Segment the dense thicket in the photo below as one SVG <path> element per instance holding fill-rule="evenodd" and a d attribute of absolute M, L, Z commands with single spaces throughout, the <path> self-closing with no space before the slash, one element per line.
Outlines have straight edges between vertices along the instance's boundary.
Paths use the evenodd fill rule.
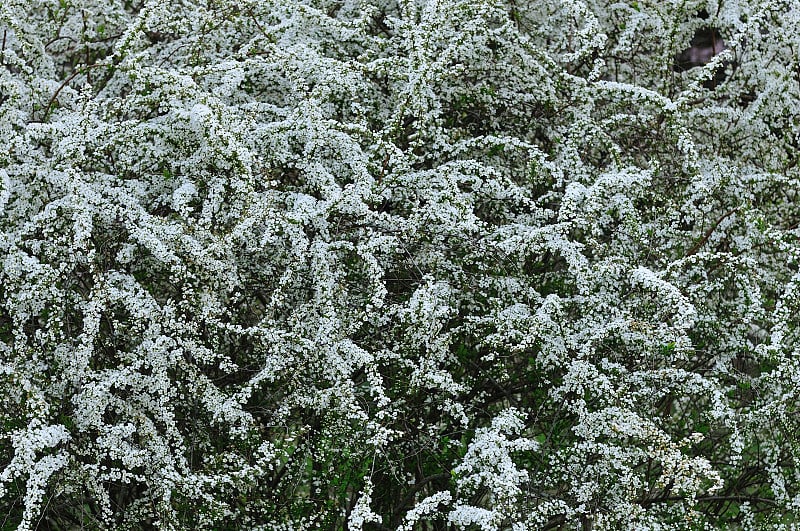
<path fill-rule="evenodd" d="M 800 6 L 796 1 L 590 0 L 2 0 L 0 8 L 0 508 L 4 529 L 532 529 L 791 529 L 800 514 L 800 245 L 797 159 L 800 146 Z M 701 35 L 713 35 L 711 51 L 698 49 Z"/>

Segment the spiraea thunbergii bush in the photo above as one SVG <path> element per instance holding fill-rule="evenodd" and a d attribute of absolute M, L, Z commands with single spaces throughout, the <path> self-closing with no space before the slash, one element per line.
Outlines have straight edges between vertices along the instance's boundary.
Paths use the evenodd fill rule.
<path fill-rule="evenodd" d="M 793 529 L 800 521 L 800 50 L 800 4 L 780 1 L 716 0 L 3 0 L 0 5 L 0 508 L 3 529 L 540 530 Z"/>

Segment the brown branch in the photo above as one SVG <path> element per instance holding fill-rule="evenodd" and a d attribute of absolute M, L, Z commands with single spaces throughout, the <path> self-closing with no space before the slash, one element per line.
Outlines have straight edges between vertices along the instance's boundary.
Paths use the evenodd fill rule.
<path fill-rule="evenodd" d="M 75 77 L 92 69 L 95 68 L 109 65 L 97 64 L 92 64 L 75 70 L 69 77 L 66 78 L 56 90 L 45 107 L 41 122 L 45 122 L 49 116 L 51 108 L 60 93 Z"/>
<path fill-rule="evenodd" d="M 252 20 L 253 21 L 260 32 L 267 40 L 271 42 L 272 41 L 272 37 L 267 33 L 259 22 L 254 12 L 251 10 L 249 13 Z"/>
<path fill-rule="evenodd" d="M 430 482 L 444 479 L 448 479 L 452 476 L 448 473 L 440 473 L 425 477 L 413 486 L 402 500 L 398 503 L 393 511 L 395 526 L 399 524 L 401 518 L 399 513 L 410 503 L 418 492 Z"/>
<path fill-rule="evenodd" d="M 741 208 L 741 206 L 732 209 L 727 212 L 715 222 L 713 226 L 705 233 L 701 239 L 686 252 L 685 257 L 691 256 L 697 253 L 709 239 L 713 233 L 721 223 L 723 221 Z"/>
<path fill-rule="evenodd" d="M 549 519 L 547 524 L 542 528 L 543 531 L 547 531 L 549 530 L 558 528 L 562 526 L 567 523 L 567 519 L 565 515 L 561 514 L 561 515 L 554 516 Z"/>
<path fill-rule="evenodd" d="M 777 506 L 777 502 L 771 499 L 754 496 L 740 495 L 720 495 L 716 496 L 703 496 L 692 499 L 698 502 L 717 502 L 722 501 L 749 502 L 765 504 Z M 643 507 L 647 507 L 654 504 L 672 501 L 682 501 L 688 499 L 680 496 L 663 496 L 638 502 Z"/>

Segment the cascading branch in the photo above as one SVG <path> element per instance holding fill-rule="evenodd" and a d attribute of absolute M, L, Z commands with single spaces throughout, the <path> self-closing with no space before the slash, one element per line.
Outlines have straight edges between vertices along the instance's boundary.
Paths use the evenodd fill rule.
<path fill-rule="evenodd" d="M 514 529 L 791 529 L 800 523 L 800 210 L 797 159 L 800 148 L 800 7 L 791 2 L 512 0 L 247 0 L 8 0 L 0 4 L 0 404 L 0 507 L 4 529 Z M 699 30 L 725 39 L 706 64 L 675 67 Z"/>

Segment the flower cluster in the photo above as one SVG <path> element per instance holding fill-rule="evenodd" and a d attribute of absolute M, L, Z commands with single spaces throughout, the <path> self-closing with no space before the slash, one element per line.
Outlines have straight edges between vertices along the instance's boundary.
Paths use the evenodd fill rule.
<path fill-rule="evenodd" d="M 4 0 L 0 5 L 0 445 L 0 503 L 7 527 L 69 529 L 515 529 L 647 529 L 788 528 L 800 522 L 800 169 L 799 6 L 792 2 L 691 0 L 285 0 Z M 724 39 L 699 53 L 698 33 Z"/>

